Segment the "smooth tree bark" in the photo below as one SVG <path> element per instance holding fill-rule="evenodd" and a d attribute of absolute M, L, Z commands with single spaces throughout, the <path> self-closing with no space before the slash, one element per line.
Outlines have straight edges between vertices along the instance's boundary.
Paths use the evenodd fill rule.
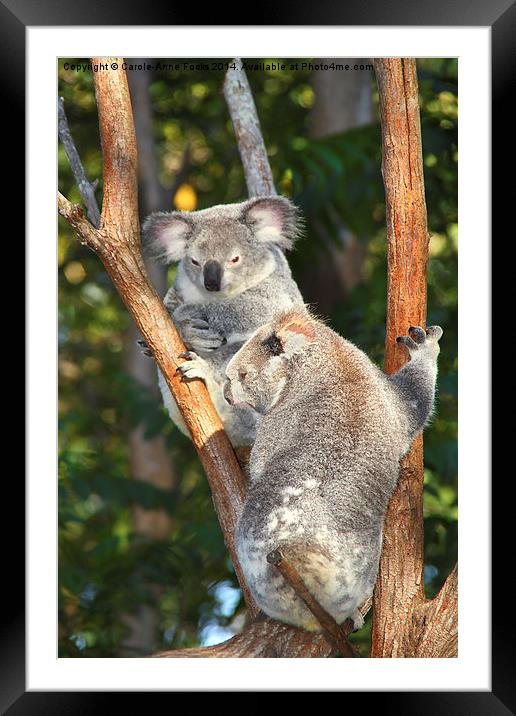
<path fill-rule="evenodd" d="M 247 77 L 240 58 L 235 58 L 226 74 L 223 90 L 227 105 L 230 113 L 244 171 L 249 197 L 275 195 L 276 191 L 256 108 Z"/>
<path fill-rule="evenodd" d="M 407 360 L 406 350 L 395 341 L 397 336 L 406 334 L 409 326 L 425 326 L 428 248 L 429 241 L 425 196 L 417 77 L 415 59 L 376 59 L 375 68 L 379 91 L 383 148 L 382 171 L 385 188 L 387 233 L 388 277 L 387 319 L 384 369 L 388 374 L 397 371 Z M 423 481 L 423 437 L 419 435 L 401 465 L 399 481 L 388 508 L 384 529 L 383 548 L 373 602 L 372 657 L 448 657 L 457 655 L 457 567 L 452 571 L 434 600 L 426 600 L 424 590 Z"/>

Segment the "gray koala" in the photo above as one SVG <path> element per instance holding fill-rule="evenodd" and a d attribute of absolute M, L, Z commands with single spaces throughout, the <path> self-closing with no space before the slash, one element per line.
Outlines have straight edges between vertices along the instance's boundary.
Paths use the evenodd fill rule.
<path fill-rule="evenodd" d="M 250 487 L 236 531 L 237 555 L 256 603 L 268 616 L 312 631 L 321 627 L 266 555 L 280 549 L 298 570 L 309 591 L 339 624 L 352 617 L 355 630 L 364 624 L 358 608 L 373 591 L 379 563 L 384 515 L 398 478 L 400 459 L 407 453 L 416 434 L 426 425 L 433 408 L 441 327 L 409 328 L 409 335 L 396 339 L 408 348 L 411 360 L 394 375 L 385 375 L 361 350 L 298 307 L 280 315 L 270 323 L 260 328 L 229 362 L 224 394 L 230 404 L 251 406 L 261 415 L 250 460 Z"/>
<path fill-rule="evenodd" d="M 271 320 L 276 313 L 303 303 L 301 295 L 292 277 L 284 252 L 292 247 L 298 232 L 297 209 L 289 200 L 283 197 L 258 197 L 242 203 L 216 206 L 191 213 L 182 212 L 156 213 L 147 218 L 143 226 L 144 241 L 151 244 L 155 255 L 168 263 L 178 262 L 176 280 L 163 300 L 190 351 L 183 355 L 187 360 L 179 369 L 185 379 L 203 378 L 234 448 L 253 445 L 256 427 L 256 413 L 246 406 L 229 406 L 222 394 L 226 366 L 231 358 L 258 327 Z M 159 382 L 164 401 L 172 419 L 184 433 L 188 433 L 178 409 L 160 372 Z"/>

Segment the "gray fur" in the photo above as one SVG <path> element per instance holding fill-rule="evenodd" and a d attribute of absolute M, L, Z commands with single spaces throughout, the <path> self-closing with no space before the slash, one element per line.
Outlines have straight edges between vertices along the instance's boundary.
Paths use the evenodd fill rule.
<path fill-rule="evenodd" d="M 144 241 L 155 256 L 167 262 L 178 261 L 176 280 L 163 300 L 189 349 L 188 360 L 180 369 L 185 379 L 200 378 L 204 380 L 230 439 L 235 447 L 253 445 L 256 427 L 256 413 L 247 407 L 229 407 L 222 394 L 226 366 L 230 359 L 258 327 L 271 320 L 276 313 L 303 303 L 283 252 L 291 248 L 298 232 L 297 210 L 285 197 L 258 197 L 242 203 L 217 206 L 191 213 L 181 212 L 159 213 L 149 216 L 143 226 Z M 159 382 L 165 404 L 173 420 L 184 433 L 188 434 L 176 404 L 167 387 L 163 376 L 159 373 Z M 219 279 L 218 290 L 207 290 L 207 272 L 211 281 Z"/>
<path fill-rule="evenodd" d="M 308 610 L 265 556 L 277 548 L 293 561 L 309 590 L 339 624 L 352 617 L 358 629 L 362 623 L 358 608 L 372 592 L 378 568 L 385 511 L 398 479 L 400 459 L 408 450 L 415 435 L 423 428 L 433 407 L 441 329 L 432 327 L 420 342 L 407 345 L 412 360 L 393 376 L 386 376 L 362 351 L 301 309 L 294 309 L 259 329 L 227 365 L 226 398 L 234 404 L 245 403 L 254 406 L 261 416 L 250 461 L 251 484 L 236 533 L 237 552 L 246 578 L 258 606 L 270 616 L 311 630 L 320 628 Z"/>

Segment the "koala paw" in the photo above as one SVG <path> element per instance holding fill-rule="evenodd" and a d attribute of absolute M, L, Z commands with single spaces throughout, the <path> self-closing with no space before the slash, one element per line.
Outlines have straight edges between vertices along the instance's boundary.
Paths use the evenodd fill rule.
<path fill-rule="evenodd" d="M 397 342 L 406 346 L 410 352 L 419 351 L 426 348 L 435 348 L 443 333 L 442 327 L 436 326 L 431 326 L 425 331 L 420 327 L 410 327 L 408 331 L 409 335 L 407 336 L 401 336 L 396 339 Z"/>
<path fill-rule="evenodd" d="M 142 340 L 137 340 L 136 342 L 140 347 L 141 351 L 144 356 L 153 357 L 153 355 L 148 346 L 148 345 L 145 340 L 141 339 Z"/>
<path fill-rule="evenodd" d="M 211 370 L 207 363 L 193 351 L 187 351 L 180 354 L 179 357 L 185 358 L 186 362 L 182 364 L 177 368 L 176 372 L 180 373 L 184 380 L 202 379 L 205 383 L 211 373 Z"/>
<path fill-rule="evenodd" d="M 204 319 L 194 318 L 180 322 L 180 331 L 184 340 L 188 346 L 196 351 L 205 352 L 210 352 L 215 350 L 226 344 L 227 339 L 211 329 L 209 325 Z"/>

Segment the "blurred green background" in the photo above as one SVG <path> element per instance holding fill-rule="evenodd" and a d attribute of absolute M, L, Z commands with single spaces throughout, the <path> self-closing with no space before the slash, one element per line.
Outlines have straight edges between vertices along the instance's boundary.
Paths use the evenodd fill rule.
<path fill-rule="evenodd" d="M 95 254 L 80 245 L 66 223 L 59 218 L 59 655 L 65 657 L 141 656 L 160 650 L 220 642 L 243 628 L 244 612 L 236 579 L 227 556 L 205 478 L 193 448 L 168 419 L 157 393 L 154 362 L 141 357 L 134 344 L 139 335 Z M 276 186 L 302 208 L 307 228 L 289 259 L 305 299 L 339 332 L 356 343 L 381 365 L 384 351 L 386 288 L 385 206 L 380 169 L 381 151 L 377 92 L 372 69 L 352 71 L 248 71 Z M 428 595 L 436 592 L 457 558 L 457 63 L 455 59 L 418 60 L 427 208 L 431 235 L 428 280 L 428 322 L 444 326 L 436 414 L 425 435 L 425 582 Z M 141 216 L 157 209 L 196 209 L 246 199 L 246 185 L 222 90 L 224 71 L 129 71 L 139 148 Z M 69 59 L 59 61 L 58 91 L 64 100 L 71 130 L 90 180 L 98 179 L 97 200 L 102 201 L 102 162 L 92 75 L 64 68 Z M 59 190 L 72 200 L 81 201 L 64 152 L 59 146 Z M 152 278 L 161 295 L 173 277 L 173 269 L 152 268 Z M 367 655 L 370 621 L 353 639 Z M 347 59 L 350 64 L 370 61 Z"/>

